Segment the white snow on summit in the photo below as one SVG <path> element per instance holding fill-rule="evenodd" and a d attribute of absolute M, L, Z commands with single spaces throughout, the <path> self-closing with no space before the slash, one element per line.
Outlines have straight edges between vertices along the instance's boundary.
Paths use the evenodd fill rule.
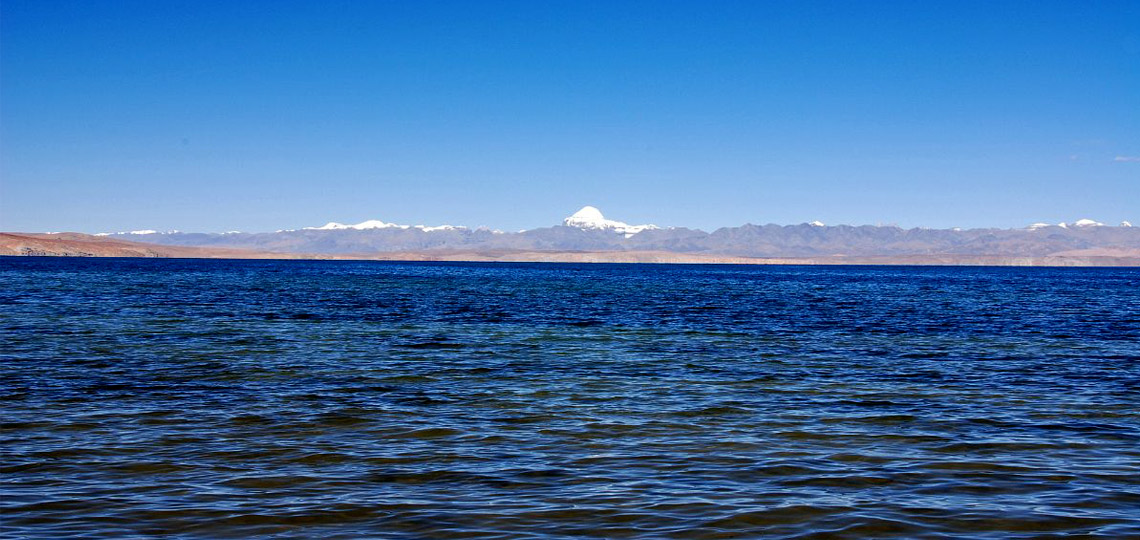
<path fill-rule="evenodd" d="M 1068 229 L 1072 227 L 1080 228 L 1105 226 L 1105 224 L 1091 219 L 1080 219 L 1071 223 L 1062 222 L 1055 225 L 1046 223 L 1035 223 L 1027 227 L 1028 230 L 1037 230 L 1049 227 L 1057 227 L 1065 229 Z M 1121 224 L 1122 227 L 1127 225 Z"/>
<path fill-rule="evenodd" d="M 458 230 L 464 230 L 468 228 L 464 226 L 443 225 L 439 226 L 431 226 L 417 225 L 413 228 L 419 229 L 425 232 L 445 231 Z"/>
<path fill-rule="evenodd" d="M 409 227 L 385 222 L 378 220 L 369 220 L 353 225 L 343 224 L 335 222 L 331 222 L 319 227 L 306 227 L 302 230 L 343 230 L 347 229 L 362 230 L 371 229 L 398 228 L 405 229 Z"/>
<path fill-rule="evenodd" d="M 178 230 L 170 230 L 165 232 L 161 232 L 156 230 L 145 229 L 147 230 L 142 230 L 124 231 L 111 233 L 103 232 L 94 234 L 94 236 L 113 236 L 136 235 L 156 235 L 175 234 L 181 232 Z"/>
<path fill-rule="evenodd" d="M 622 234 L 627 238 L 645 230 L 660 229 L 655 225 L 650 224 L 642 225 L 631 225 L 618 221 L 606 219 L 598 208 L 591 206 L 585 206 L 577 212 L 563 220 L 563 226 L 592 230 L 608 230 Z"/>
<path fill-rule="evenodd" d="M 1133 227 L 1132 223 L 1131 223 L 1128 221 L 1122 221 L 1120 225 L 1120 227 L 1123 227 L 1128 228 Z"/>
<path fill-rule="evenodd" d="M 422 225 L 410 226 L 384 222 L 380 220 L 369 220 L 356 224 L 344 224 L 335 222 L 331 222 L 319 227 L 306 227 L 301 230 L 355 230 L 388 229 L 392 228 L 401 229 L 417 229 L 427 232 L 458 230 L 465 230 L 467 227 L 447 225 L 435 226 L 426 226 Z"/>
<path fill-rule="evenodd" d="M 815 220 L 808 223 L 808 225 L 810 225 L 814 227 L 825 227 L 824 223 L 818 220 Z"/>

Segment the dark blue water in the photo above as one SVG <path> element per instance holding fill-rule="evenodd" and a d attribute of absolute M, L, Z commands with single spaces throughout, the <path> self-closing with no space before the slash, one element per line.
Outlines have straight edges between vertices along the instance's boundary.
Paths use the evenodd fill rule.
<path fill-rule="evenodd" d="M 1140 537 L 1140 271 L 1125 269 L 1045 269 L 452 264 L 0 258 L 0 412 L 2 419 L 0 538 L 132 537 L 418 538 L 843 538 L 892 537 L 961 538 Z"/>

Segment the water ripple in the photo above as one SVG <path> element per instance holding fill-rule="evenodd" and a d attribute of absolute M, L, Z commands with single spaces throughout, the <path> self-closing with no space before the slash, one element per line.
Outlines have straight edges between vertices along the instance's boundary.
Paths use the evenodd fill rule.
<path fill-rule="evenodd" d="M 2 259 L 0 263 L 0 537 L 341 538 L 848 538 L 893 537 L 955 538 L 1140 537 L 1140 272 L 1124 269 L 845 268 L 616 265 L 394 264 L 358 262 Z"/>

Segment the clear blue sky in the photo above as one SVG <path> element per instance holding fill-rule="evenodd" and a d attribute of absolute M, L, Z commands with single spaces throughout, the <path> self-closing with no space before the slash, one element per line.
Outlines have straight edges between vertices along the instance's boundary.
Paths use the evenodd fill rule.
<path fill-rule="evenodd" d="M 415 1 L 212 2 L 204 0 L 72 2 L 5 0 L 0 5 L 0 230 L 102 232 L 145 228 L 199 231 L 260 231 L 375 218 L 405 224 L 457 224 L 513 230 L 551 225 L 588 203 L 615 219 L 711 229 L 751 223 L 882 223 L 934 227 L 1015 226 L 1088 217 L 1111 223 L 1140 220 L 1140 1 L 677 2 Z"/>

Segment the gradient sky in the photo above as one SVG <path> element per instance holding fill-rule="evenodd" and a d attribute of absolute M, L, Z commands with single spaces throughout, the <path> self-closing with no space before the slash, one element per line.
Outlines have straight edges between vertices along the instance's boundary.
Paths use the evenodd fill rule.
<path fill-rule="evenodd" d="M 374 219 L 406 224 L 457 224 L 513 230 L 553 225 L 586 203 L 599 207 L 612 219 L 711 229 L 750 223 L 897 224 L 906 227 L 1020 227 L 1036 221 L 1140 221 L 1140 1 L 903 2 L 367 1 L 272 2 L 148 1 L 71 2 L 2 0 L 0 18 L 0 230 L 101 232 L 140 229 L 199 231 L 259 231 Z"/>

